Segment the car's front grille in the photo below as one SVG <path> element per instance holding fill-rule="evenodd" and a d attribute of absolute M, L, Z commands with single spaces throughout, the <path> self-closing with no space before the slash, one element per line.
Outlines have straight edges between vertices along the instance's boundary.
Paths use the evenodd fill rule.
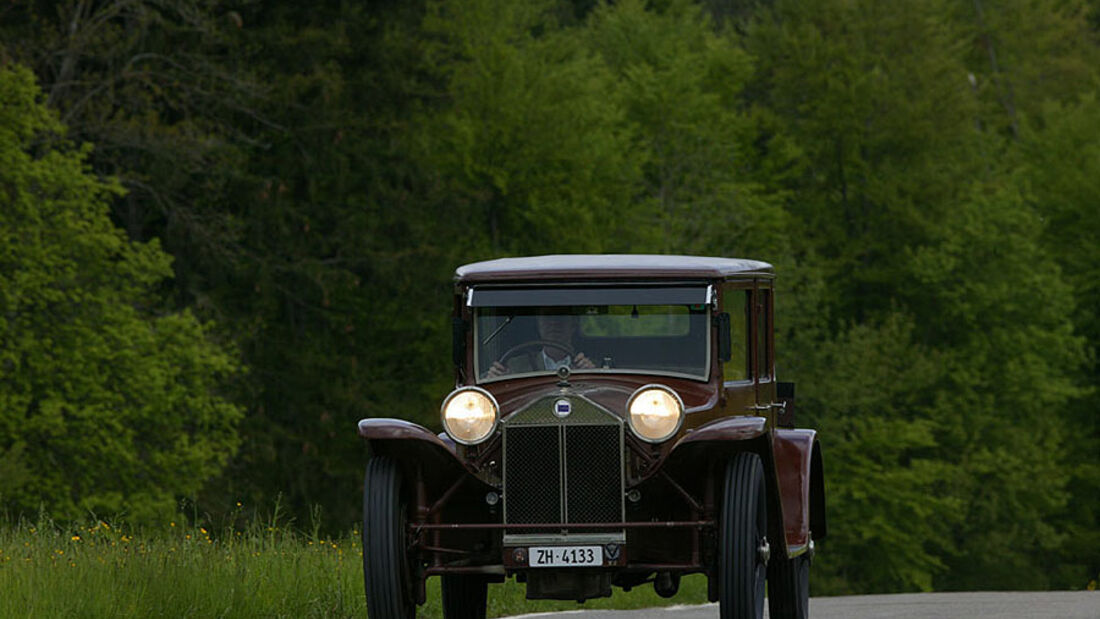
<path fill-rule="evenodd" d="M 621 426 L 565 426 L 565 467 L 566 486 L 565 523 L 593 523 L 622 521 L 621 505 L 622 497 L 622 452 L 619 447 Z"/>
<path fill-rule="evenodd" d="M 562 477 L 560 469 L 561 437 L 560 427 L 552 426 L 505 428 L 506 438 L 505 460 L 508 464 L 504 481 L 507 522 L 524 524 L 561 522 L 562 504 Z M 537 533 L 550 532 L 546 530 L 516 530 L 515 532 Z"/>
<path fill-rule="evenodd" d="M 537 402 L 504 422 L 504 452 L 503 456 L 504 514 L 506 524 L 622 522 L 623 516 L 623 426 L 620 419 L 579 397 L 571 397 L 572 414 L 562 420 L 549 413 L 559 397 Z M 507 529 L 505 534 L 516 535 L 562 534 L 562 526 L 544 529 Z"/>

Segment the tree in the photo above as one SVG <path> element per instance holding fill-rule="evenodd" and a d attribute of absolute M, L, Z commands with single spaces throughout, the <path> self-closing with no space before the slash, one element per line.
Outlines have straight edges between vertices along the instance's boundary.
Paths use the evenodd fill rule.
<path fill-rule="evenodd" d="M 977 183 L 970 197 L 957 203 L 943 223 L 937 242 L 912 253 L 912 285 L 924 291 L 925 304 L 913 306 L 926 330 L 921 339 L 942 352 L 945 378 L 937 388 L 937 458 L 955 467 L 955 475 L 944 493 L 959 500 L 963 523 L 952 530 L 952 552 L 944 558 L 949 569 L 937 577 L 936 586 L 941 589 L 1044 588 L 1054 584 L 1041 568 L 1063 545 L 1065 532 L 1051 525 L 1063 514 L 1071 493 L 1089 487 L 1068 485 L 1078 464 L 1065 448 L 1076 431 L 1072 406 L 1084 394 L 1078 383 L 1085 359 L 1083 338 L 1074 334 L 1072 290 L 1057 265 L 1041 246 L 1042 222 L 1014 187 L 993 187 Z"/>
<path fill-rule="evenodd" d="M 779 1 L 748 27 L 747 47 L 758 57 L 758 74 L 748 93 L 769 110 L 805 156 L 804 174 L 790 179 L 792 213 L 807 233 L 803 239 L 821 259 L 828 286 L 821 308 L 834 334 L 798 339 L 792 349 L 806 360 L 798 377 L 811 404 L 807 416 L 822 428 L 840 428 L 839 443 L 828 451 L 867 464 L 829 482 L 841 501 L 830 529 L 862 529 L 869 515 L 922 513 L 936 523 L 958 523 L 948 530 L 912 523 L 878 531 L 882 544 L 904 546 L 916 553 L 898 569 L 887 556 L 872 560 L 865 572 L 855 564 L 873 554 L 861 539 L 825 540 L 822 557 L 834 551 L 849 560 L 834 564 L 825 559 L 822 583 L 833 591 L 1050 586 L 1034 576 L 1062 546 L 1062 532 L 1052 526 L 1069 504 L 1071 460 L 1060 447 L 1072 433 L 1070 410 L 1079 396 L 1084 341 L 1073 333 L 1075 311 L 1072 290 L 1042 239 L 1044 222 L 1021 183 L 1012 121 L 992 118 L 1013 106 L 991 105 L 970 65 L 973 30 L 947 3 L 802 2 Z M 916 369 L 935 359 L 933 371 L 876 380 L 883 337 Z M 834 395 L 829 385 L 857 382 L 844 369 L 862 366 L 872 405 L 837 406 L 853 398 Z M 908 482 L 941 499 L 917 506 L 896 485 Z M 856 499 L 879 507 L 862 515 Z M 901 444 L 883 442 L 894 431 Z M 906 329 L 885 329 L 898 320 Z"/>
<path fill-rule="evenodd" d="M 219 394 L 225 379 L 237 371 L 237 363 L 227 349 L 211 339 L 210 329 L 188 312 L 160 312 L 154 289 L 171 274 L 169 257 L 156 242 L 133 243 L 108 218 L 110 200 L 124 193 L 116 180 L 98 180 L 87 168 L 91 146 L 74 148 L 62 139 L 63 126 L 42 102 L 29 70 L 11 66 L 0 68 L 0 356 L 0 494 L 7 508 L 25 512 L 44 506 L 53 517 L 74 518 L 88 513 L 119 514 L 138 522 L 174 514 L 178 497 L 191 495 L 220 470 L 237 444 L 236 424 L 242 412 Z"/>
<path fill-rule="evenodd" d="M 1092 386 L 1068 407 L 1066 417 L 1073 429 L 1065 438 L 1064 451 L 1075 454 L 1100 454 L 1100 421 L 1095 413 L 1100 409 L 1100 355 L 1100 285 L 1100 210 L 1095 206 L 1100 191 L 1100 149 L 1095 138 L 1100 132 L 1100 107 L 1096 93 L 1082 95 L 1078 101 L 1064 103 L 1048 101 L 1038 115 L 1025 117 L 1021 130 L 1021 179 L 1026 188 L 1025 198 L 1043 222 L 1041 244 L 1058 263 L 1065 279 L 1073 288 L 1075 333 L 1085 339 L 1089 363 L 1081 384 Z M 1053 524 L 1065 533 L 1062 553 L 1053 556 L 1047 566 L 1055 587 L 1074 588 L 1100 574 L 1100 487 L 1100 461 L 1094 457 L 1074 457 L 1066 488 L 1072 495 L 1063 513 Z"/>
<path fill-rule="evenodd" d="M 873 323 L 854 325 L 826 341 L 817 341 L 813 353 L 798 367 L 800 424 L 818 429 L 824 457 L 829 534 L 815 560 L 813 583 L 815 591 L 843 594 L 893 592 L 899 590 L 932 590 L 935 576 L 943 571 L 950 549 L 949 534 L 960 522 L 959 508 L 966 502 L 944 491 L 954 476 L 954 467 L 939 456 L 937 436 L 942 432 L 936 410 L 936 385 L 945 378 L 942 355 L 913 341 L 917 326 L 906 316 L 897 312 Z"/>
<path fill-rule="evenodd" d="M 613 97 L 611 76 L 602 61 L 580 46 L 575 32 L 561 28 L 552 11 L 551 2 L 515 3 L 490 0 L 469 0 L 457 3 L 431 4 L 423 28 L 437 42 L 427 48 L 428 58 L 444 85 L 445 108 L 430 111 L 423 124 L 424 162 L 439 174 L 442 194 L 439 210 L 463 225 L 462 241 L 485 254 L 525 254 L 623 250 L 639 235 L 637 210 L 630 200 L 638 176 L 639 156 L 631 149 L 630 132 Z"/>
<path fill-rule="evenodd" d="M 760 119 L 741 105 L 741 94 L 751 75 L 753 62 L 732 37 L 720 35 L 698 7 L 686 2 L 673 2 L 662 10 L 648 9 L 641 2 L 629 1 L 599 7 L 590 17 L 582 41 L 602 58 L 614 81 L 614 96 L 632 133 L 631 150 L 641 155 L 643 177 L 634 190 L 635 209 L 631 219 L 643 226 L 662 231 L 653 248 L 657 252 L 733 255 L 790 253 L 784 230 L 790 223 L 775 176 L 767 174 L 768 165 L 783 166 L 791 162 L 780 149 L 772 149 L 768 160 L 754 148 L 762 133 Z"/>

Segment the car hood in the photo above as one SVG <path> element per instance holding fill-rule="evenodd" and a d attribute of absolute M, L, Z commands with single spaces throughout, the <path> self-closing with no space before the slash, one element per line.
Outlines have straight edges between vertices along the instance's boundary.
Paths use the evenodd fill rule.
<path fill-rule="evenodd" d="M 502 420 L 542 398 L 557 396 L 579 396 L 587 399 L 621 417 L 625 418 L 627 401 L 638 388 L 648 384 L 660 384 L 670 387 L 680 395 L 689 411 L 694 408 L 711 405 L 714 392 L 707 384 L 671 379 L 664 380 L 651 376 L 626 376 L 570 380 L 566 387 L 555 382 L 523 380 L 503 381 L 483 386 L 493 394 L 499 404 Z"/>

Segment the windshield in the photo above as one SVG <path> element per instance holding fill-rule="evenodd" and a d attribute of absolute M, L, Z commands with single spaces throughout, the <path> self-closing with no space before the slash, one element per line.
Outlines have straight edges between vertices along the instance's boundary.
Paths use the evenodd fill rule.
<path fill-rule="evenodd" d="M 542 374 L 550 374 L 567 365 L 573 372 L 662 374 L 706 380 L 709 344 L 708 313 L 706 305 L 630 305 L 479 307 L 475 311 L 475 361 L 480 382 Z"/>

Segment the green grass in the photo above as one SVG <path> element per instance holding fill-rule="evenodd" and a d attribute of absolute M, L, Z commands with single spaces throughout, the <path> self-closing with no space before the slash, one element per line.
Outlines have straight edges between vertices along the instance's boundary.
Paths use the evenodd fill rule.
<path fill-rule="evenodd" d="M 353 531 L 335 540 L 282 527 L 256 523 L 244 529 L 215 531 L 173 523 L 137 534 L 99 521 L 77 528 L 64 528 L 48 522 L 0 525 L 0 618 L 32 617 L 365 617 L 360 543 Z M 626 594 L 616 589 L 613 597 L 587 601 L 584 608 L 628 608 L 705 602 L 706 580 L 697 576 L 686 578 L 678 596 L 670 601 L 659 597 L 646 584 Z M 489 615 L 496 616 L 582 608 L 574 602 L 525 601 L 524 585 L 511 581 L 489 587 Z M 428 581 L 428 602 L 418 611 L 420 617 L 441 617 L 438 579 Z"/>

